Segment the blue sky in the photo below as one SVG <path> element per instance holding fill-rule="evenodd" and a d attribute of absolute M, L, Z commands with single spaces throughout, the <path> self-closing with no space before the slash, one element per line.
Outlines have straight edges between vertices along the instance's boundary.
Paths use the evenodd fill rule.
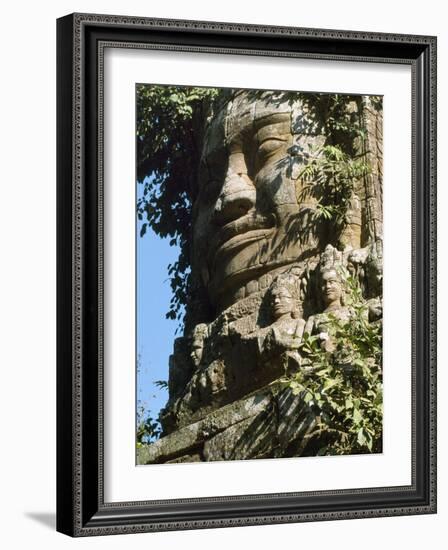
<path fill-rule="evenodd" d="M 160 408 L 166 404 L 168 397 L 168 390 L 160 389 L 154 385 L 154 380 L 168 380 L 168 361 L 173 349 L 173 343 L 179 322 L 175 320 L 166 319 L 165 315 L 168 310 L 171 297 L 171 289 L 167 269 L 168 264 L 173 263 L 177 259 L 179 252 L 178 246 L 169 246 L 169 238 L 161 239 L 150 228 L 142 238 L 139 233 L 142 222 L 137 220 L 136 229 L 136 241 L 137 273 L 136 282 L 137 302 L 136 306 L 137 316 L 137 338 L 136 349 L 139 366 L 137 370 L 137 400 L 142 402 L 146 409 L 149 409 L 153 418 L 157 418 Z M 137 199 L 142 195 L 143 185 L 137 183 Z"/>

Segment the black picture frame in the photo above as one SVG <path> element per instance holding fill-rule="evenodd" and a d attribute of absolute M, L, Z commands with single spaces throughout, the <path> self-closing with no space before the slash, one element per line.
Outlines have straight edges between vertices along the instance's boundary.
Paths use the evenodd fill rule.
<path fill-rule="evenodd" d="M 72 14 L 57 20 L 57 254 L 57 328 L 57 530 L 70 536 L 83 536 L 170 530 L 432 513 L 436 512 L 436 127 L 436 37 L 205 22 L 153 19 L 108 15 Z M 412 69 L 412 247 L 412 415 L 412 484 L 408 486 L 301 493 L 225 496 L 179 500 L 104 503 L 102 423 L 103 419 L 103 195 L 101 174 L 102 166 L 102 56 L 105 45 L 111 43 L 132 48 L 144 46 L 162 49 L 279 56 L 351 61 L 409 64 Z"/>

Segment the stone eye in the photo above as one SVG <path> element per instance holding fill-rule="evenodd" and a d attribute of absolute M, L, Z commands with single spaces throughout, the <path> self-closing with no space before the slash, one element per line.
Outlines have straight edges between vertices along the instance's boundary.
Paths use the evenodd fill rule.
<path fill-rule="evenodd" d="M 261 143 L 258 149 L 258 154 L 261 159 L 265 159 L 277 151 L 283 145 L 284 141 L 274 138 L 270 138 Z"/>

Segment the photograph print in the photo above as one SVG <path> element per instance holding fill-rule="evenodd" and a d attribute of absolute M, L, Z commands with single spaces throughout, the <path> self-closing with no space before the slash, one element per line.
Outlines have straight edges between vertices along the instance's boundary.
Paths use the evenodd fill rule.
<path fill-rule="evenodd" d="M 383 254 L 382 153 L 382 96 L 156 85 L 144 83 L 136 85 L 136 295 L 137 327 L 136 350 L 136 461 L 138 465 L 381 453 L 383 424 L 382 321 Z"/>

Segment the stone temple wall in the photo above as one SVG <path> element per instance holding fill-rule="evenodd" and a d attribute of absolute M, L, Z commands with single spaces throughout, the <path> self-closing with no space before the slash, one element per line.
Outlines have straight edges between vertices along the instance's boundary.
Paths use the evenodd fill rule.
<path fill-rule="evenodd" d="M 193 206 L 192 271 L 196 300 L 192 300 L 187 313 L 194 322 L 187 326 L 184 336 L 175 341 L 169 367 L 169 401 L 160 414 L 164 433 L 158 441 L 141 447 L 138 452 L 138 464 L 269 458 L 316 455 L 320 447 L 310 435 L 318 419 L 314 410 L 284 381 L 287 375 L 312 366 L 300 350 L 303 334 L 317 334 L 331 353 L 326 326 L 328 314 L 349 323 L 351 311 L 345 303 L 341 269 L 357 278 L 369 311 L 368 322 L 381 322 L 382 280 L 382 115 L 380 103 L 368 97 L 356 98 L 346 104 L 353 125 L 364 130 L 350 142 L 354 158 L 364 160 L 370 169 L 355 181 L 346 214 L 346 222 L 338 235 L 329 233 L 328 226 L 317 217 L 318 200 L 307 192 L 303 169 L 329 144 L 336 145 L 334 136 L 318 119 L 301 95 L 236 91 L 208 117 L 204 129 L 204 144 L 199 172 L 197 197 Z"/>

